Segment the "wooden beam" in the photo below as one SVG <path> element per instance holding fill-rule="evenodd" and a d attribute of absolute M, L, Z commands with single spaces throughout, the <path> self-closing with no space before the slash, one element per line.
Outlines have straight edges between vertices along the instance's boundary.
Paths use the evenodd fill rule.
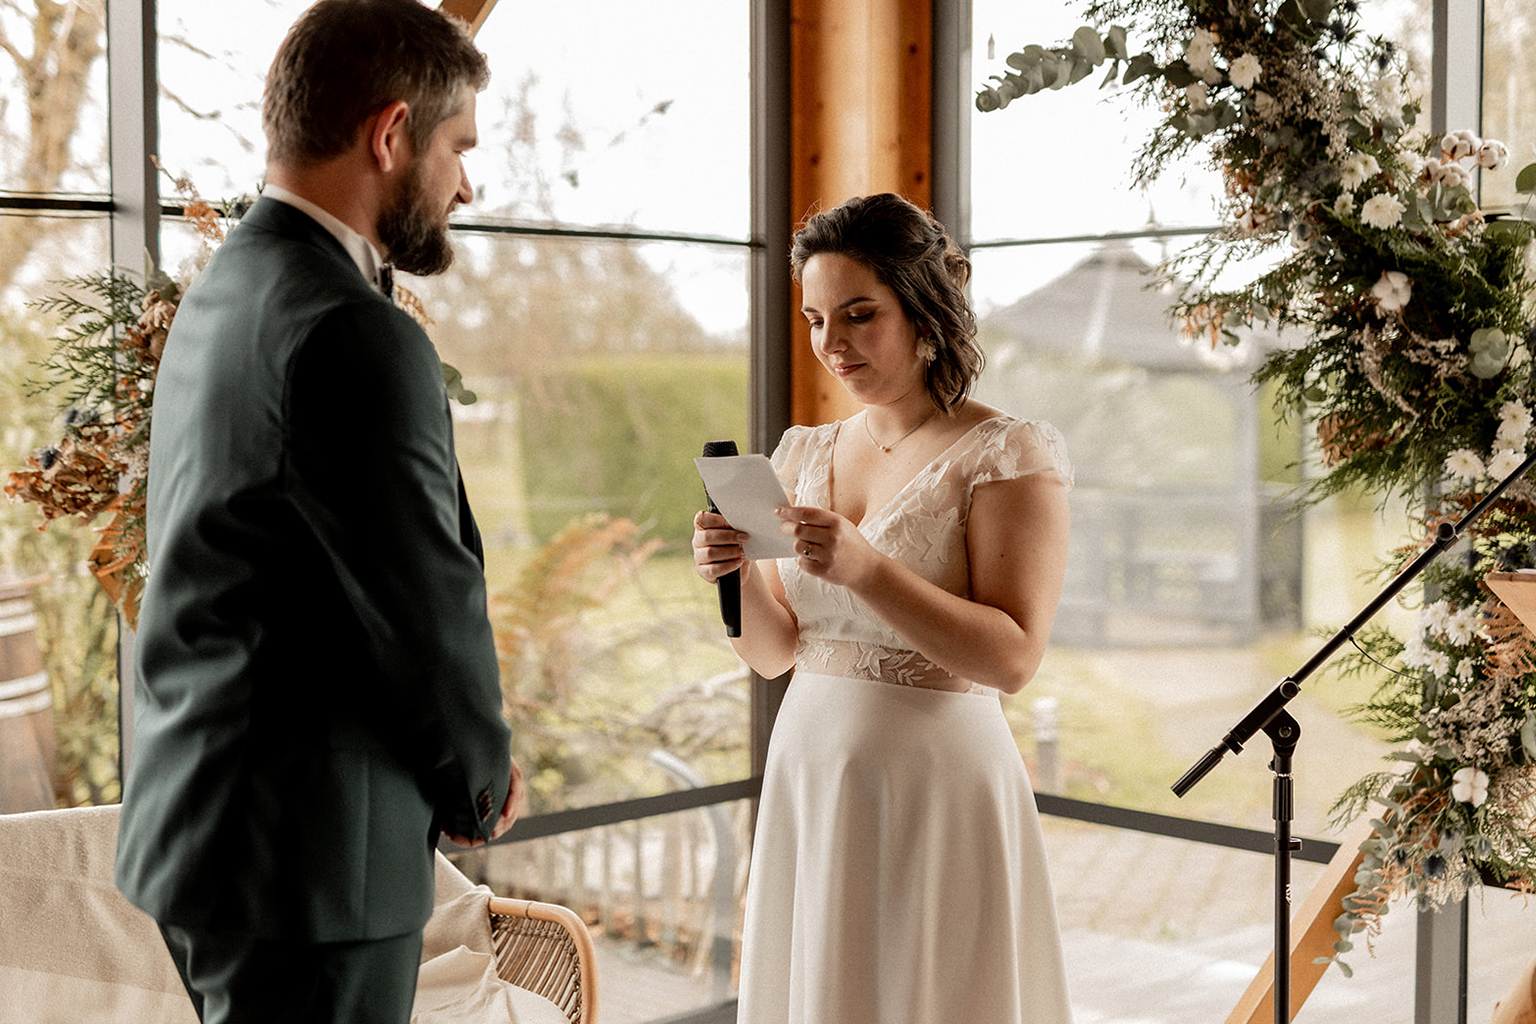
<path fill-rule="evenodd" d="M 468 24 L 472 34 L 477 33 L 498 0 L 442 0 L 438 9 L 443 13 L 459 18 Z"/>
<path fill-rule="evenodd" d="M 1343 912 L 1342 899 L 1357 888 L 1354 876 L 1364 856 L 1358 847 L 1373 834 L 1368 821 L 1363 817 L 1342 837 L 1340 847 L 1293 918 L 1291 936 L 1291 1008 L 1285 1019 L 1289 1020 L 1313 991 L 1327 969 L 1327 964 L 1314 963 L 1314 959 L 1333 956 L 1333 943 L 1339 938 L 1332 923 Z M 1274 956 L 1273 951 L 1226 1020 L 1226 1024 L 1271 1024 L 1274 1020 Z"/>
<path fill-rule="evenodd" d="M 932 0 L 792 0 L 791 214 L 797 224 L 815 210 L 830 208 L 855 195 L 886 191 L 900 193 L 926 209 L 931 203 Z M 797 288 L 793 296 L 795 340 L 792 350 L 792 419 L 801 424 L 825 423 L 854 413 L 859 407 L 821 367 L 812 353 Z"/>

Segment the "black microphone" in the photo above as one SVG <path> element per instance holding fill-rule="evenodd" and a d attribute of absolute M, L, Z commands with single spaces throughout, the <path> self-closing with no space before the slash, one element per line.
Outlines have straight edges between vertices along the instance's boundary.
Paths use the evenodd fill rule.
<path fill-rule="evenodd" d="M 741 600 L 740 593 L 741 573 L 739 569 L 720 577 L 717 583 L 721 615 L 728 637 L 741 637 Z M 702 457 L 725 457 L 738 455 L 737 444 L 732 440 L 707 441 L 703 446 Z M 718 508 L 705 490 L 709 511 L 718 513 Z"/>

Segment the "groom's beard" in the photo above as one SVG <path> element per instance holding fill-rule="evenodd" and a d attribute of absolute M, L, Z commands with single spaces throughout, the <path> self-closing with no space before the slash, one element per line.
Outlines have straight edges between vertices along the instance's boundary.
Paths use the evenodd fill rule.
<path fill-rule="evenodd" d="M 427 208 L 421 184 L 420 163 L 413 162 L 412 167 L 401 181 L 399 189 L 381 211 L 377 224 L 377 232 L 389 259 L 396 269 L 417 276 L 427 276 L 443 273 L 452 263 L 454 258 L 446 215 L 438 220 L 438 213 Z"/>

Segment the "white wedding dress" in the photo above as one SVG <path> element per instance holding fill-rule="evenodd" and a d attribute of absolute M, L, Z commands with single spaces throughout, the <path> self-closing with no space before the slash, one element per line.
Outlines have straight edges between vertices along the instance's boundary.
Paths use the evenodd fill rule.
<path fill-rule="evenodd" d="M 870 610 L 846 591 L 806 575 L 789 559 L 777 563 L 800 628 L 797 667 L 771 737 L 754 845 L 746 908 L 738 1019 L 741 1024 L 1064 1024 L 1071 1019 L 1053 899 L 1031 786 L 995 690 L 945 691 L 912 684 L 953 677 L 903 644 Z M 974 485 L 1051 471 L 1070 486 L 1071 472 L 1058 431 L 1049 425 L 999 417 L 977 424 L 880 509 L 869 511 L 859 529 L 877 548 L 952 593 L 969 593 L 965 525 Z M 795 503 L 829 507 L 831 451 L 841 424 L 789 429 L 772 460 Z"/>

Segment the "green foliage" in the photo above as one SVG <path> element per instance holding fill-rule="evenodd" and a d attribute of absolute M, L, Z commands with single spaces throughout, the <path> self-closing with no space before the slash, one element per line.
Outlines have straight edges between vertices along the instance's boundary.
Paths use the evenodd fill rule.
<path fill-rule="evenodd" d="M 744 680 L 721 682 L 719 667 L 700 681 L 701 666 L 684 653 L 709 644 L 701 629 L 719 629 L 712 615 L 699 615 L 701 600 L 714 596 L 679 560 L 653 558 L 662 545 L 658 539 L 642 542 L 634 522 L 592 514 L 571 521 L 526 561 L 511 584 L 492 594 L 491 612 L 501 666 L 505 711 L 514 731 L 514 753 L 526 773 L 534 813 L 634 796 L 651 750 L 664 749 L 717 778 L 739 777 L 745 743 Z M 661 581 L 679 568 L 684 570 L 687 600 L 676 600 Z M 731 654 L 720 665 L 740 665 Z M 711 770 L 713 761 L 722 761 L 722 771 Z"/>
<path fill-rule="evenodd" d="M 736 354 L 720 355 L 615 356 L 561 365 L 527 384 L 521 407 L 524 462 L 533 533 L 542 540 L 552 538 L 575 513 L 599 511 L 638 522 L 645 533 L 682 545 L 691 534 L 693 514 L 703 505 L 703 494 L 694 463 L 706 440 L 735 439 L 743 452 L 749 450 L 744 396 L 747 392 L 747 368 Z"/>
<path fill-rule="evenodd" d="M 53 692 L 56 749 L 55 790 L 61 806 L 96 805 L 119 800 L 117 708 L 117 619 L 110 601 L 84 567 L 84 560 L 96 537 L 88 531 L 65 528 L 41 529 L 42 519 L 33 505 L 17 501 L 0 503 L 0 571 L 24 579 L 45 578 L 31 595 L 38 621 L 37 639 Z M 48 350 L 48 325 L 37 318 L 0 314 L 0 392 L 14 397 L 0 404 L 0 450 L 16 465 L 30 451 L 51 442 L 57 432 L 58 411 L 52 396 L 40 395 L 27 382 Z"/>

